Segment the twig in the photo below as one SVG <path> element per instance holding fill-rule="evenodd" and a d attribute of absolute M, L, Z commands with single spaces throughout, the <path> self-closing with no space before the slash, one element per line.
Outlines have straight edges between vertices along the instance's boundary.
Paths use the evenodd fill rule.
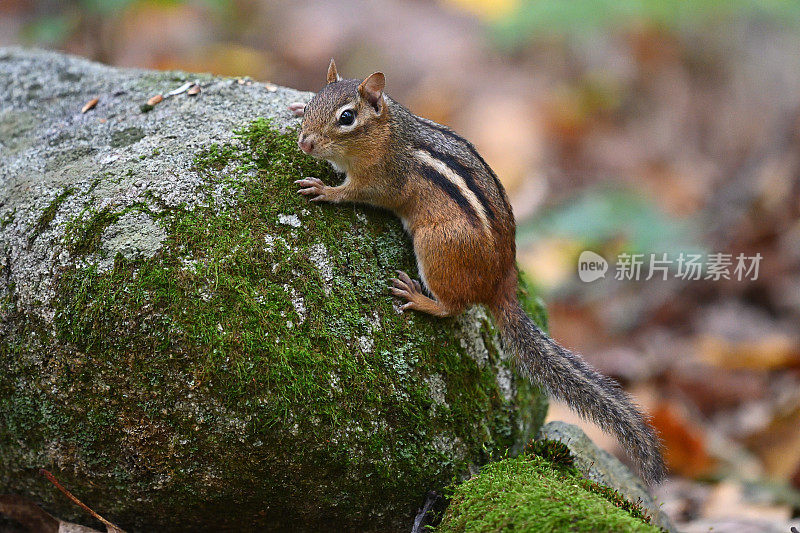
<path fill-rule="evenodd" d="M 427 493 L 427 497 L 422 509 L 419 510 L 415 518 L 414 525 L 411 533 L 422 533 L 426 517 L 434 505 L 439 500 L 439 496 L 434 490 Z"/>
<path fill-rule="evenodd" d="M 48 471 L 44 469 L 40 469 L 39 471 L 41 475 L 45 476 L 53 485 L 73 502 L 105 525 L 107 529 L 110 533 L 125 533 L 123 530 L 97 513 L 74 496 L 69 490 L 62 486 L 58 480 Z"/>

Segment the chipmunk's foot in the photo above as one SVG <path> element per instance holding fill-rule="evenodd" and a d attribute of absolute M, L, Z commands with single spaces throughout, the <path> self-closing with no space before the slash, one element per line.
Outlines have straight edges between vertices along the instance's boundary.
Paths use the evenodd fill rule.
<path fill-rule="evenodd" d="M 308 177 L 293 182 L 301 187 L 298 191 L 299 194 L 310 197 L 310 201 L 316 202 L 325 201 L 329 201 L 328 194 L 331 188 L 324 184 L 320 179 L 313 177 Z"/>
<path fill-rule="evenodd" d="M 302 102 L 293 102 L 288 105 L 288 110 L 297 116 L 303 116 L 306 104 Z"/>
<path fill-rule="evenodd" d="M 391 279 L 392 284 L 391 293 L 408 301 L 400 307 L 404 311 L 411 309 L 441 317 L 443 317 L 451 315 L 450 311 L 440 302 L 425 295 L 419 281 L 411 279 L 405 272 L 397 271 L 398 278 Z"/>

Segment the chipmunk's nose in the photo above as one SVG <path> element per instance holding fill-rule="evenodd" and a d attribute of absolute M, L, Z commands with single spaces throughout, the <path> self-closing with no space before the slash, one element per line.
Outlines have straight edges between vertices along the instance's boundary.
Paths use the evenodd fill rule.
<path fill-rule="evenodd" d="M 308 139 L 307 134 L 301 134 L 298 141 L 298 144 L 301 150 L 308 154 L 312 152 L 314 148 L 314 144 L 313 140 Z"/>

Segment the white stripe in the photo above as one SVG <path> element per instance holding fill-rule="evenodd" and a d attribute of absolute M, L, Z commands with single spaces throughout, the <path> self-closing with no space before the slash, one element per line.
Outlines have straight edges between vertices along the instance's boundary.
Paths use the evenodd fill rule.
<path fill-rule="evenodd" d="M 469 188 L 462 177 L 446 164 L 423 150 L 416 150 L 414 156 L 426 165 L 436 170 L 457 187 L 472 207 L 478 216 L 485 230 L 489 230 L 490 226 L 485 209 L 476 196 Z"/>

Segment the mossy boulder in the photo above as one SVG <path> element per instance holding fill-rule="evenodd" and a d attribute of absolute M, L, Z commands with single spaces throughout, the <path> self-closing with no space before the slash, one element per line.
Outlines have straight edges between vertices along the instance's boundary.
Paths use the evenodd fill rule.
<path fill-rule="evenodd" d="M 661 528 L 653 524 L 647 510 L 627 500 L 619 492 L 583 477 L 574 464 L 574 458 L 565 444 L 557 441 L 535 441 L 525 453 L 483 466 L 479 474 L 454 488 L 451 501 L 436 533 L 453 533 L 509 531 L 531 533 L 590 532 L 662 532 Z"/>
<path fill-rule="evenodd" d="M 329 169 L 299 152 L 295 145 L 297 120 L 285 110 L 288 103 L 311 95 L 245 81 L 184 73 L 119 70 L 51 52 L 1 48 L 0 53 L 0 351 L 0 492 L 30 497 L 59 518 L 85 522 L 85 516 L 36 473 L 46 467 L 87 504 L 128 531 L 231 530 L 311 530 L 325 526 L 345 530 L 408 530 L 428 490 L 440 489 L 492 459 L 519 449 L 541 424 L 547 406 L 542 396 L 516 375 L 483 308 L 473 308 L 459 318 L 442 320 L 401 311 L 386 287 L 396 268 L 416 272 L 411 246 L 394 216 L 368 208 L 315 205 L 298 196 L 293 181 L 308 174 L 335 181 Z M 142 106 L 152 95 L 168 93 L 188 80 L 202 84 L 200 96 L 173 95 L 151 109 Z M 82 114 L 81 109 L 91 98 L 100 98 L 96 107 Z M 530 310 L 542 320 L 541 307 L 529 299 Z"/>

